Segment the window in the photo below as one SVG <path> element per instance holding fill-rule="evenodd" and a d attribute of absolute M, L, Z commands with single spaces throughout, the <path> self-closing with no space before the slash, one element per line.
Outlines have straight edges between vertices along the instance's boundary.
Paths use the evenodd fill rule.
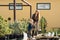
<path fill-rule="evenodd" d="M 22 10 L 23 8 L 22 3 L 16 3 L 16 10 Z M 14 4 L 13 3 L 9 3 L 9 8 L 10 10 L 14 10 Z"/>
<path fill-rule="evenodd" d="M 51 8 L 51 4 L 49 3 L 37 3 L 37 10 L 50 10 Z"/>

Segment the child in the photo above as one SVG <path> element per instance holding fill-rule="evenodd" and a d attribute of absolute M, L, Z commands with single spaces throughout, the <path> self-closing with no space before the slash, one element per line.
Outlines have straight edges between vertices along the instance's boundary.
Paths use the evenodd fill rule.
<path fill-rule="evenodd" d="M 31 32 L 33 24 L 33 20 L 31 19 L 29 20 L 28 31 L 28 38 L 31 38 L 31 33 L 33 32 Z"/>

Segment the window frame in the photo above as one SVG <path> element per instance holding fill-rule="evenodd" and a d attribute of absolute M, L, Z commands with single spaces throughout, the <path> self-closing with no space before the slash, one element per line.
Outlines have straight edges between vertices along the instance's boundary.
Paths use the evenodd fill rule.
<path fill-rule="evenodd" d="M 21 9 L 15 9 L 18 10 L 23 10 L 23 8 L 22 3 L 15 3 L 19 5 L 15 5 L 17 6 L 21 6 Z M 13 3 L 9 3 L 9 10 L 15 10 L 10 8 L 11 6 L 15 6 L 10 4 L 15 4 Z"/>
<path fill-rule="evenodd" d="M 51 3 L 37 3 L 36 5 L 36 9 L 39 10 L 50 10 L 51 8 Z M 44 9 L 43 7 L 43 9 L 39 9 L 38 6 L 39 4 L 43 4 L 44 5 L 49 4 L 49 8 L 48 9 Z"/>

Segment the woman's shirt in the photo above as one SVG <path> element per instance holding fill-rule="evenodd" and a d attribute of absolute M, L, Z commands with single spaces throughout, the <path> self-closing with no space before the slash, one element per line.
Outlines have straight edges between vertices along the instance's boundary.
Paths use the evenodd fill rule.
<path fill-rule="evenodd" d="M 32 19 L 35 21 L 33 22 L 38 22 L 38 14 L 36 17 L 35 14 L 33 14 Z"/>

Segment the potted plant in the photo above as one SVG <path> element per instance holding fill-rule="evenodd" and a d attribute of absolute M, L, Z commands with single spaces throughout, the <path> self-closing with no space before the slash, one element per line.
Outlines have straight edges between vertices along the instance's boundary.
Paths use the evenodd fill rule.
<path fill-rule="evenodd" d="M 0 39 L 2 39 L 0 40 L 5 39 L 6 35 L 11 34 L 12 33 L 12 29 L 10 29 L 8 24 L 7 20 L 3 19 L 2 15 L 1 17 L 0 15 Z"/>
<path fill-rule="evenodd" d="M 44 33 L 46 32 L 46 29 L 45 28 L 47 27 L 47 23 L 46 19 L 42 16 L 41 20 L 40 20 L 41 32 Z"/>
<path fill-rule="evenodd" d="M 13 29 L 13 33 L 8 37 L 11 39 L 15 39 L 15 38 L 19 39 L 23 39 L 23 31 L 22 30 L 19 22 L 15 21 L 14 23 L 10 24 L 10 28 Z"/>
<path fill-rule="evenodd" d="M 21 29 L 25 32 L 27 32 L 28 22 L 30 20 L 27 20 L 23 18 L 20 22 Z"/>
<path fill-rule="evenodd" d="M 9 24 L 9 27 L 14 30 L 13 31 L 12 35 L 9 36 L 10 39 L 14 39 L 17 38 L 19 40 L 19 39 L 22 40 L 23 38 L 23 32 L 27 32 L 28 22 L 28 20 L 24 19 L 23 19 L 19 22 L 16 21 L 11 24 Z"/>

